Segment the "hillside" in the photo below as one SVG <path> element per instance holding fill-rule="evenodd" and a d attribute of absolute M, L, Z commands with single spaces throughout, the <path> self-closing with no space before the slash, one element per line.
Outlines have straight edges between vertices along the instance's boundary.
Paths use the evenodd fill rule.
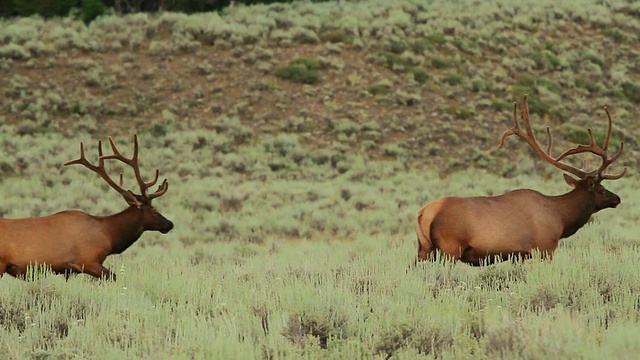
<path fill-rule="evenodd" d="M 197 129 L 213 133 L 231 132 L 232 141 L 224 146 L 241 147 L 284 133 L 300 142 L 308 153 L 334 159 L 359 154 L 369 159 L 398 159 L 409 167 L 428 167 L 446 173 L 471 166 L 512 176 L 514 155 L 496 149 L 500 133 L 511 125 L 512 103 L 529 93 L 531 113 L 538 130 L 551 125 L 557 153 L 575 141 L 586 141 L 586 127 L 593 127 L 599 138 L 606 128 L 605 104 L 612 111 L 614 120 L 613 146 L 623 139 L 627 145 L 621 161 L 632 167 L 637 166 L 637 139 L 640 134 L 638 103 L 640 99 L 639 55 L 640 5 L 622 1 L 561 4 L 552 1 L 520 2 L 502 1 L 490 6 L 478 1 L 465 1 L 461 6 L 440 2 L 401 1 L 388 6 L 385 1 L 235 7 L 222 14 L 145 14 L 102 18 L 88 25 L 69 19 L 45 21 L 35 18 L 1 21 L 0 30 L 0 120 L 13 126 L 8 130 L 19 135 L 53 131 L 67 137 L 86 132 L 95 138 L 134 132 L 150 133 L 157 137 L 187 129 Z M 510 139 L 507 147 L 521 162 L 530 163 L 531 154 L 522 144 Z M 295 68 L 281 69 L 302 56 Z M 278 74 L 311 83 L 307 84 L 281 78 Z"/>

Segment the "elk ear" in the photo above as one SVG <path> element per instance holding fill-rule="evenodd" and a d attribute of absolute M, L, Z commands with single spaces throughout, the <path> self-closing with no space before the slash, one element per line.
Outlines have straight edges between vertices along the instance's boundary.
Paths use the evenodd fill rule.
<path fill-rule="evenodd" d="M 143 203 L 138 200 L 134 194 L 130 191 L 127 191 L 123 193 L 123 196 L 125 200 L 128 204 L 132 206 L 136 206 L 138 208 L 142 207 Z"/>
<path fill-rule="evenodd" d="M 572 177 L 565 173 L 566 174 L 563 174 L 565 180 L 568 185 L 575 188 L 579 180 L 576 179 Z"/>

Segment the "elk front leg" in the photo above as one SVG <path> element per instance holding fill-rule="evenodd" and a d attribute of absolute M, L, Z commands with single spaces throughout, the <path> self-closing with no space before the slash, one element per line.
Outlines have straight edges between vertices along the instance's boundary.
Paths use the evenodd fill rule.
<path fill-rule="evenodd" d="M 0 261 L 0 277 L 1 277 L 6 273 L 12 276 L 17 277 L 24 279 L 24 275 L 26 274 L 26 268 L 21 268 L 14 265 L 8 263 L 4 261 Z"/>
<path fill-rule="evenodd" d="M 19 266 L 11 264 L 6 264 L 6 272 L 16 278 L 27 281 L 28 280 L 33 280 L 31 279 L 27 279 L 27 267 L 25 266 Z"/>
<path fill-rule="evenodd" d="M 116 275 L 109 270 L 101 264 L 97 263 L 91 264 L 86 264 L 80 265 L 75 263 L 71 263 L 70 266 L 73 270 L 82 273 L 88 274 L 98 279 L 103 279 L 116 281 Z"/>
<path fill-rule="evenodd" d="M 527 251 L 522 251 L 518 252 L 511 253 L 507 258 L 503 259 L 506 260 L 510 259 L 512 264 L 513 263 L 520 263 L 531 258 L 532 256 L 531 252 Z"/>

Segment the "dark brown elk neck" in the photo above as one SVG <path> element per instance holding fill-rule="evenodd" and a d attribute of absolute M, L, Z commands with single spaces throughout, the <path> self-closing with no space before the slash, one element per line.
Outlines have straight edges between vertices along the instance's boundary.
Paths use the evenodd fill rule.
<path fill-rule="evenodd" d="M 561 238 L 565 238 L 572 235 L 583 226 L 590 218 L 592 214 L 596 212 L 595 201 L 593 196 L 589 191 L 582 187 L 578 187 L 565 194 L 551 197 L 555 206 L 555 210 L 558 217 L 562 220 L 563 226 L 563 232 Z"/>
<path fill-rule="evenodd" d="M 137 241 L 144 231 L 142 211 L 135 206 L 131 206 L 121 212 L 110 216 L 102 217 L 98 218 L 101 222 L 105 230 L 109 235 L 112 246 L 111 254 L 118 254 L 123 252 L 135 242 Z"/>

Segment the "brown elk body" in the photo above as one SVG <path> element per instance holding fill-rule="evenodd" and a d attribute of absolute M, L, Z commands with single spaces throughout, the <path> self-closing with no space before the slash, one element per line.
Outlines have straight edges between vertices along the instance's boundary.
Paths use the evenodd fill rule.
<path fill-rule="evenodd" d="M 145 182 L 141 178 L 137 159 L 138 151 L 137 137 L 134 137 L 134 156 L 130 159 L 123 157 L 118 151 L 112 139 L 108 138 L 114 153 L 110 155 L 103 155 L 101 146 L 99 142 L 99 165 L 93 166 L 85 159 L 83 146 L 81 142 L 81 155 L 79 159 L 65 163 L 65 165 L 81 164 L 100 175 L 107 183 L 121 194 L 130 206 L 121 212 L 110 216 L 94 216 L 80 211 L 70 210 L 43 217 L 16 219 L 0 219 L 0 276 L 7 273 L 16 277 L 24 278 L 28 268 L 36 264 L 43 265 L 51 268 L 53 272 L 68 275 L 72 273 L 86 273 L 98 278 L 110 278 L 115 279 L 115 275 L 102 265 L 107 256 L 121 253 L 133 244 L 146 231 L 157 231 L 167 234 L 173 227 L 173 223 L 155 210 L 150 203 L 152 199 L 164 194 L 169 187 L 166 178 L 156 192 L 151 194 L 145 192 L 158 181 L 158 170 L 153 181 Z M 118 186 L 107 174 L 103 164 L 106 159 L 114 159 L 132 166 L 141 189 L 141 194 L 137 195 L 122 188 L 122 175 Z"/>
<path fill-rule="evenodd" d="M 565 181 L 574 189 L 562 195 L 548 196 L 534 190 L 526 189 L 514 190 L 498 196 L 474 197 L 447 197 L 436 200 L 423 207 L 418 213 L 416 230 L 418 239 L 418 260 L 433 259 L 436 251 L 447 257 L 473 265 L 487 264 L 512 258 L 528 258 L 536 248 L 544 255 L 551 256 L 558 245 L 560 239 L 571 236 L 583 226 L 594 213 L 606 208 L 614 208 L 622 202 L 617 195 L 605 189 L 600 182 L 605 179 L 618 179 L 626 174 L 626 167 L 621 173 L 614 175 L 603 173 L 622 154 L 623 144 L 613 156 L 609 157 L 608 148 L 612 123 L 609 111 L 605 108 L 609 121 L 609 127 L 603 146 L 599 148 L 589 128 L 590 145 L 577 145 L 556 157 L 551 156 L 551 134 L 547 127 L 548 145 L 545 152 L 534 137 L 525 95 L 521 115 L 525 125 L 524 131 L 520 126 L 517 117 L 517 104 L 514 104 L 513 119 L 515 127 L 503 133 L 499 147 L 503 146 L 507 136 L 514 134 L 528 142 L 539 156 L 556 167 L 578 177 L 578 180 L 564 173 Z M 599 168 L 589 171 L 561 162 L 562 158 L 579 153 L 592 153 L 602 158 L 602 163 Z"/>

